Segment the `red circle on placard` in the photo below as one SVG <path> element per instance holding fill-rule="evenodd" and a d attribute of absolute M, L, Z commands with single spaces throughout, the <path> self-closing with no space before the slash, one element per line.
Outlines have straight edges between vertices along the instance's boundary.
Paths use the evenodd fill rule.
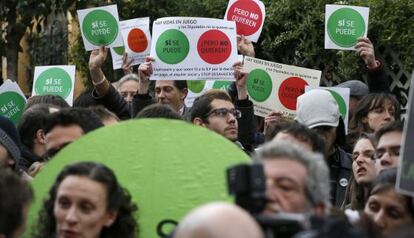
<path fill-rule="evenodd" d="M 290 77 L 283 81 L 279 88 L 278 94 L 280 102 L 282 103 L 282 105 L 291 110 L 296 110 L 297 97 L 303 94 L 304 92 L 305 86 L 309 84 L 304 80 L 302 78 L 296 77 Z"/>
<path fill-rule="evenodd" d="M 197 46 L 198 53 L 202 59 L 206 62 L 210 64 L 219 64 L 224 62 L 228 59 L 230 55 L 232 50 L 232 46 L 230 40 L 225 33 L 219 30 L 208 30 L 200 36 Z"/>
<path fill-rule="evenodd" d="M 259 30 L 263 20 L 263 15 L 259 5 L 255 1 L 249 0 L 237 0 L 234 4 L 230 6 L 227 16 L 227 20 L 236 22 L 237 34 L 240 35 L 251 36 Z"/>
<path fill-rule="evenodd" d="M 144 51 L 145 51 L 148 46 L 148 43 L 147 38 L 145 34 L 141 29 L 135 28 L 129 32 L 127 42 L 128 40 L 128 45 L 129 47 L 133 52 L 140 53 Z"/>

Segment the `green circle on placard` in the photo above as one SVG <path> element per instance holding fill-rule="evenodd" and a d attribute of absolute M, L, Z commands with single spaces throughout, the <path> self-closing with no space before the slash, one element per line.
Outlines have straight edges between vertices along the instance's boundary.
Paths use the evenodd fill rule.
<path fill-rule="evenodd" d="M 25 98 L 24 98 L 18 93 L 8 91 L 10 92 L 5 92 L 1 94 L 0 95 L 0 115 L 4 116 L 8 118 L 16 124 L 18 123 L 23 113 L 23 110 L 26 103 Z"/>
<path fill-rule="evenodd" d="M 162 33 L 159 37 L 156 44 L 156 53 L 159 59 L 165 63 L 170 64 L 175 64 L 179 63 L 184 60 L 187 56 L 189 52 L 189 43 L 188 39 L 186 35 L 180 31 L 176 29 L 169 29 Z"/>
<path fill-rule="evenodd" d="M 125 51 L 125 47 L 123 46 L 119 46 L 121 47 L 116 47 L 112 48 L 115 52 L 116 53 L 121 56 L 123 56 L 123 55 Z"/>
<path fill-rule="evenodd" d="M 81 161 L 93 161 L 103 163 L 114 171 L 120 184 L 128 190 L 134 202 L 138 203 L 139 211 L 136 215 L 140 230 L 139 237 L 157 237 L 157 226 L 161 221 L 170 220 L 178 221 L 193 208 L 212 201 L 232 201 L 232 197 L 228 195 L 226 179 L 226 167 L 240 163 L 250 163 L 249 157 L 233 143 L 227 139 L 203 127 L 193 125 L 183 121 L 160 119 L 141 119 L 126 121 L 118 124 L 92 131 L 64 148 L 51 160 L 45 166 L 32 182 L 36 199 L 30 209 L 28 227 L 33 228 L 38 217 L 38 213 L 57 175 L 65 165 Z M 31 232 L 28 228 L 24 237 L 30 237 Z M 116 140 L 116 146 L 107 146 L 113 145 Z"/>
<path fill-rule="evenodd" d="M 46 70 L 40 74 L 34 86 L 36 95 L 56 95 L 60 96 L 65 99 L 68 97 L 72 89 L 72 81 L 70 75 L 64 70 L 60 68 L 54 67 L 56 68 L 51 68 Z"/>
<path fill-rule="evenodd" d="M 351 8 L 341 8 L 332 13 L 328 20 L 327 25 L 327 31 L 330 38 L 333 42 L 339 46 L 344 47 L 351 47 L 355 45 L 358 38 L 364 36 L 366 29 L 365 21 L 361 14 L 357 11 Z"/>
<path fill-rule="evenodd" d="M 88 13 L 84 18 L 82 26 L 82 30 L 86 39 L 92 44 L 97 46 L 108 45 L 115 41 L 117 37 L 119 31 L 118 27 L 118 23 L 115 17 L 109 12 L 104 10 L 98 9 L 99 10 L 94 10 Z"/>
<path fill-rule="evenodd" d="M 228 90 L 231 84 L 231 81 L 226 81 L 216 80 L 213 85 L 213 89 L 218 89 L 226 91 Z"/>
<path fill-rule="evenodd" d="M 206 82 L 205 80 L 188 80 L 187 82 L 188 88 L 191 92 L 196 93 L 200 93 L 204 89 Z"/>
<path fill-rule="evenodd" d="M 255 101 L 262 102 L 266 100 L 269 96 L 271 94 L 272 88 L 272 80 L 270 76 L 265 70 L 259 69 L 253 69 L 249 74 L 247 81 L 247 89 L 249 94 Z"/>
<path fill-rule="evenodd" d="M 345 101 L 341 95 L 336 92 L 332 90 L 327 89 L 327 91 L 329 91 L 334 98 L 338 105 L 340 114 L 343 120 L 346 120 L 347 108 L 346 102 Z"/>

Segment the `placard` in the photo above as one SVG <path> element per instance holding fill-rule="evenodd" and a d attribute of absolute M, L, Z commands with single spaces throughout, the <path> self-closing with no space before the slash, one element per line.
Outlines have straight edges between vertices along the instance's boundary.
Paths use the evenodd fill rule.
<path fill-rule="evenodd" d="M 217 19 L 184 17 L 158 18 L 153 24 L 153 40 L 151 46 L 151 55 L 155 58 L 151 80 L 234 80 L 232 66 L 237 60 L 237 43 L 235 22 Z"/>
<path fill-rule="evenodd" d="M 369 8 L 365 7 L 361 7 L 341 5 L 326 5 L 325 24 L 325 49 L 355 50 L 354 46 L 356 45 L 358 38 L 367 36 L 368 26 L 369 12 Z"/>
<path fill-rule="evenodd" d="M 409 99 L 407 103 L 407 116 L 405 121 L 402 139 L 400 154 L 400 159 L 398 169 L 397 182 L 396 187 L 399 192 L 410 196 L 414 197 L 414 147 L 412 144 L 414 140 L 414 70 L 411 76 L 411 83 L 410 88 Z"/>
<path fill-rule="evenodd" d="M 111 48 L 110 49 L 112 60 L 113 69 L 115 70 L 117 69 L 121 69 L 123 64 L 123 55 L 125 52 L 125 47 L 123 46 L 119 47 Z"/>
<path fill-rule="evenodd" d="M 228 91 L 229 88 L 232 82 L 231 81 L 215 80 L 188 80 L 187 82 L 188 88 L 188 92 L 187 96 L 184 101 L 186 107 L 191 108 L 195 99 L 203 94 L 207 91 L 211 89 L 218 89 L 226 91 Z"/>
<path fill-rule="evenodd" d="M 23 113 L 24 108 L 26 103 L 26 98 L 24 94 L 16 82 L 14 82 L 8 79 L 0 87 L 0 115 L 1 115 L 9 119 L 16 124 L 18 123 Z"/>
<path fill-rule="evenodd" d="M 349 110 L 350 92 L 350 88 L 330 87 L 320 87 L 306 86 L 305 88 L 305 92 L 315 89 L 322 89 L 326 90 L 331 93 L 331 94 L 337 103 L 339 108 L 339 111 L 345 125 L 345 131 L 347 135 L 348 129 Z"/>
<path fill-rule="evenodd" d="M 260 36 L 263 27 L 265 16 L 265 7 L 262 1 L 256 0 L 230 0 L 226 11 L 224 19 L 236 22 L 237 32 L 238 35 L 243 35 L 249 40 L 253 42 L 257 42 Z"/>
<path fill-rule="evenodd" d="M 75 77 L 75 65 L 60 65 L 58 66 L 35 66 L 33 85 L 32 95 L 56 95 L 60 96 L 72 107 L 73 101 L 73 96 Z"/>
<path fill-rule="evenodd" d="M 144 62 L 146 57 L 150 55 L 151 36 L 149 31 L 149 27 L 150 21 L 149 16 L 144 18 L 140 18 L 132 19 L 120 22 L 121 30 L 123 41 L 124 47 L 125 45 L 125 50 L 128 54 L 128 62 L 133 59 L 132 65 L 137 65 Z"/>
<path fill-rule="evenodd" d="M 90 8 L 77 11 L 79 19 L 81 32 L 85 48 L 88 52 L 94 49 L 97 49 L 102 46 L 111 47 L 118 47 L 123 46 L 122 38 L 119 26 L 119 19 L 118 14 L 117 5 L 109 5 L 109 6 Z"/>
<path fill-rule="evenodd" d="M 247 81 L 247 90 L 250 98 L 254 104 L 254 109 L 255 115 L 263 117 L 275 110 L 279 110 L 285 118 L 294 118 L 296 113 L 296 105 L 297 97 L 303 94 L 306 86 L 319 86 L 321 75 L 321 71 L 267 61 L 246 56 L 244 59 L 244 67 L 249 73 Z"/>

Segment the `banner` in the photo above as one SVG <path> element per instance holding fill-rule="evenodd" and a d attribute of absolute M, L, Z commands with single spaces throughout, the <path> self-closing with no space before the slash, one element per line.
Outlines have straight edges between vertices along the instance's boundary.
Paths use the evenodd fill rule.
<path fill-rule="evenodd" d="M 232 66 L 237 60 L 237 55 L 236 28 L 234 22 L 216 19 L 185 17 L 158 18 L 153 24 L 153 40 L 151 46 L 151 56 L 155 57 L 155 61 L 153 64 L 153 73 L 150 80 L 234 80 Z"/>
<path fill-rule="evenodd" d="M 254 107 L 255 115 L 264 117 L 272 111 L 278 110 L 282 113 L 284 117 L 290 118 L 294 118 L 295 114 L 297 97 L 304 93 L 305 86 L 319 86 L 321 75 L 321 71 L 282 64 L 249 57 L 244 57 L 244 67 L 249 73 L 247 81 L 247 88 L 250 99 L 254 102 Z"/>

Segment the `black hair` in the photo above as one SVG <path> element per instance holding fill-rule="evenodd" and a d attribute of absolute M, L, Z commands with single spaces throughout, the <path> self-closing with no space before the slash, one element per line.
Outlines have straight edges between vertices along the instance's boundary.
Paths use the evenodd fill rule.
<path fill-rule="evenodd" d="M 393 121 L 388 123 L 382 127 L 375 133 L 376 143 L 378 143 L 378 142 L 383 135 L 387 133 L 394 132 L 403 132 L 403 123 L 400 121 Z"/>
<path fill-rule="evenodd" d="M 146 107 L 137 114 L 136 118 L 162 118 L 179 120 L 183 120 L 183 117 L 175 111 L 169 106 L 164 104 L 160 104 L 156 103 L 158 104 L 153 104 Z"/>
<path fill-rule="evenodd" d="M 28 99 L 26 104 L 24 108 L 24 111 L 28 110 L 31 107 L 36 104 L 43 103 L 50 104 L 55 106 L 59 108 L 66 108 L 70 107 L 68 103 L 61 97 L 57 95 L 37 95 L 33 96 Z"/>
<path fill-rule="evenodd" d="M 65 126 L 76 125 L 80 126 L 85 134 L 93 130 L 103 126 L 101 120 L 97 114 L 93 112 L 89 109 L 83 108 L 68 108 L 66 109 L 62 109 L 55 113 L 50 114 L 45 127 L 45 132 L 46 134 L 51 131 L 54 127 L 59 126 Z"/>
<path fill-rule="evenodd" d="M 211 89 L 195 99 L 193 105 L 191 109 L 191 121 L 193 121 L 196 117 L 200 118 L 204 121 L 206 121 L 206 116 L 211 110 L 211 102 L 216 99 L 221 100 L 232 102 L 230 96 L 224 91 L 216 89 Z"/>
<path fill-rule="evenodd" d="M 80 162 L 66 166 L 58 175 L 54 184 L 49 191 L 49 198 L 44 201 L 43 208 L 40 212 L 38 223 L 38 230 L 35 235 L 36 238 L 40 238 L 55 237 L 56 225 L 56 221 L 54 215 L 54 205 L 59 187 L 62 181 L 67 177 L 72 175 L 86 177 L 92 180 L 100 183 L 104 185 L 107 191 L 107 210 L 109 211 L 113 210 L 117 211 L 117 218 L 111 226 L 102 228 L 100 238 L 113 238 L 117 237 L 130 238 L 135 237 L 139 230 L 134 214 L 138 209 L 137 205 L 133 203 L 130 194 L 119 184 L 113 171 L 107 167 L 105 165 L 93 162 Z"/>
<path fill-rule="evenodd" d="M 187 81 L 185 80 L 174 80 L 174 85 L 177 89 L 182 90 L 188 88 Z"/>

